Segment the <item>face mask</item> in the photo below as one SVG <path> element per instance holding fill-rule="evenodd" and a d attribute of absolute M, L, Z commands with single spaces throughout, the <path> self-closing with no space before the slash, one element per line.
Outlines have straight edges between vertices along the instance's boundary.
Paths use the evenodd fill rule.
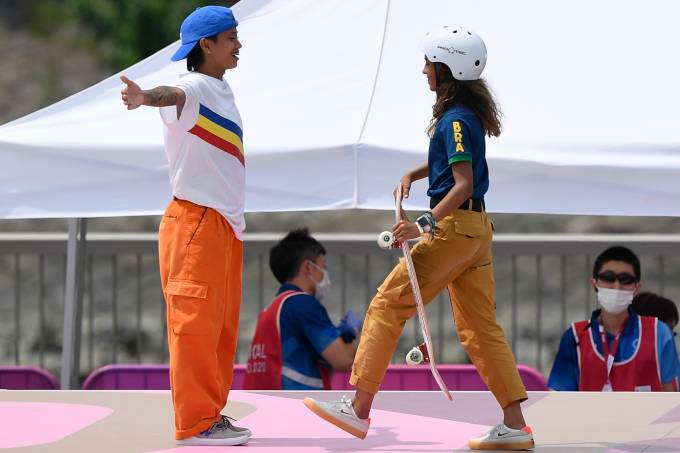
<path fill-rule="evenodd" d="M 625 311 L 632 302 L 634 295 L 634 291 L 629 291 L 604 288 L 598 287 L 597 298 L 598 302 L 603 309 L 609 313 L 614 314 L 619 314 Z"/>
<path fill-rule="evenodd" d="M 310 278 L 315 284 L 315 297 L 320 301 L 326 297 L 330 293 L 331 285 L 331 281 L 328 272 L 310 261 L 310 265 L 311 264 L 318 270 L 323 273 L 323 277 L 319 283 L 310 276 Z"/>

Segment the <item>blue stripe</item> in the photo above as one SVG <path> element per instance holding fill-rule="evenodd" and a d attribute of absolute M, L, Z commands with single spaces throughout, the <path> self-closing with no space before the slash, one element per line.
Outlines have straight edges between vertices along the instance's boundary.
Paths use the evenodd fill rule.
<path fill-rule="evenodd" d="M 202 104 L 200 104 L 199 113 L 213 122 L 229 130 L 240 137 L 242 140 L 243 134 L 241 128 L 235 123 L 223 117 L 206 107 Z"/>

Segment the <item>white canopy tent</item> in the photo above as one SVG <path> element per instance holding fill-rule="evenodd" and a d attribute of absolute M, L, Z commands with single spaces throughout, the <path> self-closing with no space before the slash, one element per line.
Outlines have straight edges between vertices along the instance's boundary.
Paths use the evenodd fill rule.
<path fill-rule="evenodd" d="M 504 135 L 487 143 L 492 185 L 486 203 L 493 212 L 624 215 L 680 215 L 680 185 L 676 182 L 680 163 L 680 136 L 677 80 L 680 63 L 674 48 L 680 40 L 680 4 L 659 0 L 644 2 L 615 0 L 554 2 L 533 0 L 429 1 L 378 0 L 243 0 L 234 7 L 243 46 L 239 68 L 227 73 L 243 115 L 247 166 L 247 211 L 317 210 L 347 208 L 387 209 L 392 207 L 391 192 L 402 173 L 426 160 L 427 138 L 424 133 L 434 100 L 420 71 L 424 60 L 416 45 L 426 31 L 441 24 L 465 24 L 485 38 L 490 55 L 485 74 L 505 113 Z M 156 109 L 142 108 L 128 113 L 120 103 L 118 74 L 59 103 L 0 127 L 0 218 L 81 217 L 156 214 L 162 211 L 170 195 L 162 138 L 162 126 Z M 168 59 L 179 44 L 175 43 L 122 72 L 148 88 L 173 81 L 186 67 Z M 424 181 L 415 189 L 411 207 L 425 208 Z"/>
<path fill-rule="evenodd" d="M 443 24 L 468 26 L 484 37 L 490 54 L 485 74 L 505 113 L 505 133 L 487 144 L 491 183 L 486 205 L 493 212 L 620 215 L 680 215 L 680 133 L 677 110 L 680 100 L 677 82 L 680 64 L 675 47 L 680 40 L 680 4 L 661 0 L 615 0 L 552 2 L 536 0 L 424 0 L 243 0 L 234 7 L 243 46 L 239 68 L 227 73 L 244 120 L 248 211 L 320 210 L 350 208 L 391 209 L 393 187 L 404 172 L 426 161 L 427 139 L 424 133 L 434 100 L 420 71 L 424 60 L 416 45 L 426 31 Z M 70 217 L 61 386 L 74 387 L 78 369 L 85 217 L 159 214 L 170 197 L 161 122 L 155 109 L 125 110 L 118 95 L 122 86 L 117 74 L 61 102 L 0 127 L 0 218 Z M 178 42 L 122 72 L 146 88 L 172 82 L 186 68 L 169 60 Z M 407 207 L 424 208 L 427 204 L 424 181 L 415 186 Z"/>

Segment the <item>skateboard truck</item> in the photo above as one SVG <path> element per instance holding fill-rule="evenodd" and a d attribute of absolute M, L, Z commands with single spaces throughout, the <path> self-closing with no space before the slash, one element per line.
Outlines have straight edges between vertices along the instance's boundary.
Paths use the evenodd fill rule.
<path fill-rule="evenodd" d="M 408 353 L 406 357 L 406 363 L 409 365 L 415 365 L 423 363 L 430 363 L 430 358 L 427 349 L 426 343 L 421 343 L 421 344 L 412 348 Z"/>

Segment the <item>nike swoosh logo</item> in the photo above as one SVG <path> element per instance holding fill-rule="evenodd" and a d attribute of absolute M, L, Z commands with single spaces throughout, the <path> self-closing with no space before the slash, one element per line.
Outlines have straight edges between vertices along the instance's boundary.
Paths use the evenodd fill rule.
<path fill-rule="evenodd" d="M 511 433 L 508 432 L 500 432 L 496 435 L 499 437 L 505 436 L 506 435 Z"/>

